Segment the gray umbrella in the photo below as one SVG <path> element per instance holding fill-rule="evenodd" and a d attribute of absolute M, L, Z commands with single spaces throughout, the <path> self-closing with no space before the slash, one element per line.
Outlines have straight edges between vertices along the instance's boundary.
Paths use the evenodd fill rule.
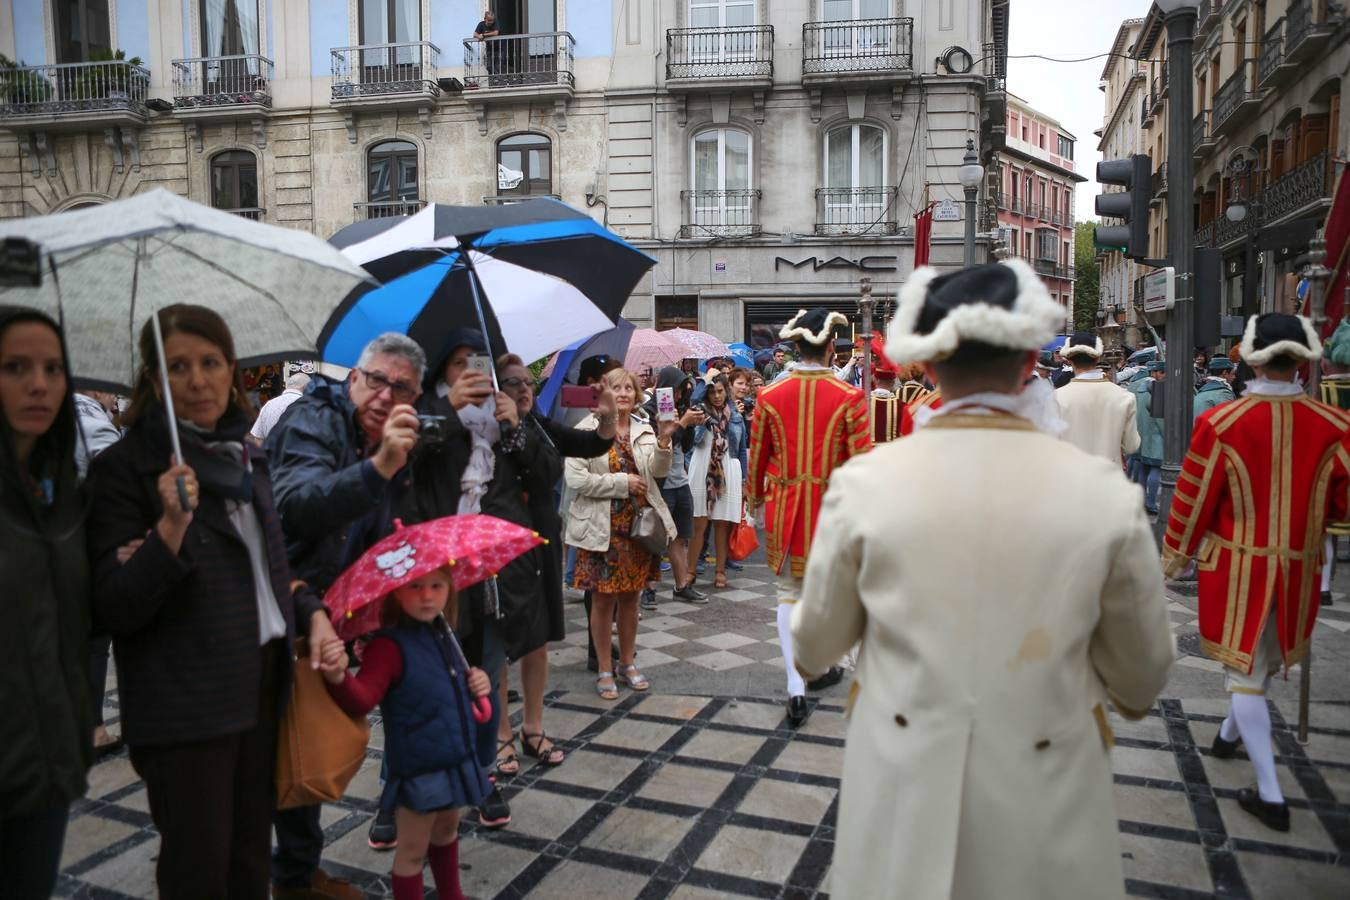
<path fill-rule="evenodd" d="M 141 364 L 136 347 L 139 329 L 155 310 L 177 303 L 195 303 L 219 312 L 232 332 L 241 365 L 252 365 L 289 358 L 318 358 L 316 340 L 333 312 L 352 291 L 375 286 L 367 273 L 326 242 L 306 232 L 263 224 L 198 204 L 161 189 L 98 207 L 40 217 L 0 222 L 0 237 L 23 237 L 42 246 L 42 286 L 0 288 L 0 303 L 38 308 L 62 323 L 69 349 L 71 374 L 79 384 L 116 390 L 131 387 Z"/>

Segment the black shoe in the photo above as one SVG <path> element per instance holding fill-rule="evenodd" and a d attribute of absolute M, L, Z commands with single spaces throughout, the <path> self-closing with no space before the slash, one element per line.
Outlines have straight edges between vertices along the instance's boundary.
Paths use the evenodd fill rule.
<path fill-rule="evenodd" d="M 495 829 L 504 827 L 510 823 L 511 815 L 508 803 L 502 796 L 498 787 L 494 784 L 492 790 L 478 808 L 480 824 L 485 827 Z"/>
<path fill-rule="evenodd" d="M 1211 749 L 1211 755 L 1217 758 L 1224 759 L 1228 759 L 1232 758 L 1241 742 L 1241 739 L 1230 741 L 1223 739 L 1217 731 Z"/>
<path fill-rule="evenodd" d="M 368 833 L 368 846 L 377 851 L 384 851 L 391 850 L 397 847 L 398 841 L 396 824 L 393 810 L 386 811 L 378 811 L 370 826 Z"/>
<path fill-rule="evenodd" d="M 652 610 L 656 609 L 658 605 L 655 590 L 649 587 L 645 589 L 641 592 L 641 597 L 640 604 L 643 609 Z"/>
<path fill-rule="evenodd" d="M 799 695 L 790 697 L 787 706 L 787 717 L 790 725 L 794 728 L 799 727 L 807 718 L 809 710 L 804 696 Z"/>
<path fill-rule="evenodd" d="M 1330 591 L 1325 591 L 1321 593 L 1320 600 L 1320 605 L 1325 607 L 1333 605 L 1333 599 Z"/>
<path fill-rule="evenodd" d="M 709 596 L 695 589 L 693 579 L 683 588 L 674 589 L 672 593 L 672 599 L 696 605 L 706 605 L 709 601 Z"/>
<path fill-rule="evenodd" d="M 1237 801 L 1240 807 L 1257 818 L 1266 826 L 1276 831 L 1285 832 L 1290 831 L 1290 819 L 1289 808 L 1286 802 L 1276 803 L 1268 802 L 1261 799 L 1257 790 L 1253 788 L 1243 788 L 1238 791 Z"/>
<path fill-rule="evenodd" d="M 826 689 L 837 684 L 842 680 L 844 673 L 843 667 L 833 666 L 821 676 L 813 681 L 807 682 L 807 689 L 811 691 L 818 691 Z"/>
<path fill-rule="evenodd" d="M 508 689 L 507 698 L 508 704 L 518 703 L 522 700 L 520 693 L 514 689 Z"/>

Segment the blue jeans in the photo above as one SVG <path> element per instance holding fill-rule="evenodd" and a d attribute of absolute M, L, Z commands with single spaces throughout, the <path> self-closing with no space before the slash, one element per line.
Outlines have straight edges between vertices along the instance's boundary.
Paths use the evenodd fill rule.
<path fill-rule="evenodd" d="M 493 714 L 488 722 L 478 725 L 476 751 L 480 764 L 486 771 L 491 772 L 495 766 L 497 747 L 497 738 L 500 718 L 505 712 L 499 706 L 499 687 L 502 671 L 507 662 L 505 649 L 496 622 L 486 617 L 481 625 L 484 631 L 482 638 L 482 656 L 481 667 L 489 677 L 491 684 L 490 700 Z"/>
<path fill-rule="evenodd" d="M 566 560 L 563 581 L 565 587 L 570 587 L 573 583 L 578 552 L 576 547 L 571 546 L 567 546 Z"/>
<path fill-rule="evenodd" d="M 1151 464 L 1141 460 L 1139 465 L 1140 469 L 1140 476 L 1137 480 L 1144 485 L 1145 493 L 1145 508 L 1151 512 L 1157 512 L 1158 506 L 1161 471 L 1161 465 Z"/>

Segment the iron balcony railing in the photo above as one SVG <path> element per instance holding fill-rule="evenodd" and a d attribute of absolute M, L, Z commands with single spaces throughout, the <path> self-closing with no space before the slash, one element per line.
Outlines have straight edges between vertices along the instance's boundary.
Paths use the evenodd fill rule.
<path fill-rule="evenodd" d="M 1243 103 L 1258 97 L 1253 84 L 1254 76 L 1253 59 L 1248 58 L 1239 63 L 1234 72 L 1224 83 L 1215 97 L 1211 122 L 1212 133 L 1218 135 Z"/>
<path fill-rule="evenodd" d="M 378 218 L 409 215 L 414 214 L 425 207 L 427 201 L 420 199 L 409 200 L 360 202 L 352 204 L 356 220 L 374 219 Z"/>
<path fill-rule="evenodd" d="M 144 115 L 150 77 L 149 69 L 126 61 L 112 61 L 10 67 L 0 70 L 0 116 L 51 115 L 74 114 L 103 111 L 129 111 Z"/>
<path fill-rule="evenodd" d="M 1212 143 L 1213 139 L 1210 130 L 1210 110 L 1202 110 L 1193 118 L 1192 129 L 1192 146 L 1197 149 Z"/>
<path fill-rule="evenodd" d="M 253 207 L 242 207 L 244 208 L 222 209 L 221 211 L 228 212 L 253 221 L 262 221 L 266 212 L 265 208 Z"/>
<path fill-rule="evenodd" d="M 1167 192 L 1168 188 L 1167 179 L 1167 162 L 1161 163 L 1158 169 L 1151 174 L 1150 184 L 1152 197 L 1157 198 L 1164 196 Z"/>
<path fill-rule="evenodd" d="M 561 197 L 558 194 L 523 194 L 501 195 L 486 195 L 482 197 L 484 205 L 508 205 L 534 199 L 538 199 L 544 197 L 561 201 Z"/>
<path fill-rule="evenodd" d="M 1213 27 L 1219 20 L 1220 7 L 1223 5 L 1222 0 L 1216 5 L 1212 0 L 1201 0 L 1197 12 L 1196 36 L 1198 37 Z"/>
<path fill-rule="evenodd" d="M 550 85 L 572 87 L 574 83 L 575 40 L 569 32 L 543 32 L 537 33 L 467 40 L 463 41 L 465 74 L 464 81 L 465 90 L 478 90 Z"/>
<path fill-rule="evenodd" d="M 821 188 L 816 190 L 817 215 L 815 233 L 825 235 L 895 234 L 900 230 L 895 210 L 898 187 L 864 187 L 860 188 Z"/>
<path fill-rule="evenodd" d="M 1056 209 L 1052 209 L 1049 215 L 1050 222 L 1054 225 L 1063 225 L 1063 218 L 1061 213 Z"/>
<path fill-rule="evenodd" d="M 881 73 L 913 69 L 913 18 L 876 18 L 831 22 L 808 22 L 803 25 L 803 74 L 848 73 Z"/>
<path fill-rule="evenodd" d="M 759 212 L 760 191 L 755 189 L 737 189 L 733 190 L 702 190 L 681 192 L 682 205 L 684 209 L 684 222 L 680 231 L 680 238 L 691 238 L 751 236 L 760 233 Z"/>
<path fill-rule="evenodd" d="M 1317 21 L 1315 5 L 1311 0 L 1292 0 L 1286 12 L 1286 52 L 1288 56 L 1302 55 L 1309 48 L 1302 46 L 1312 36 L 1329 34 L 1332 29 L 1330 23 L 1326 21 L 1329 12 L 1322 12 L 1322 21 Z"/>
<path fill-rule="evenodd" d="M 337 102 L 403 94 L 422 94 L 434 96 L 438 93 L 437 81 L 440 49 L 429 42 L 405 42 L 399 43 L 365 45 L 331 49 L 332 99 Z"/>
<path fill-rule="evenodd" d="M 1254 210 L 1249 206 L 1248 214 L 1236 222 L 1231 220 L 1225 215 L 1218 216 L 1214 221 L 1214 245 L 1219 248 L 1242 238 L 1258 226 L 1259 222 Z"/>
<path fill-rule="evenodd" d="M 259 55 L 230 56 L 172 60 L 174 107 L 186 108 L 246 105 L 272 106 L 270 83 L 273 77 L 273 61 Z"/>
<path fill-rule="evenodd" d="M 1011 212 L 1018 214 L 1023 214 L 1024 208 L 1024 202 L 1021 198 L 1015 197 L 1011 199 L 1010 208 Z"/>
<path fill-rule="evenodd" d="M 1258 84 L 1264 86 L 1284 61 L 1284 52 L 1283 29 L 1285 18 L 1280 18 L 1263 36 L 1260 53 L 1258 71 Z"/>
<path fill-rule="evenodd" d="M 1213 220 L 1197 229 L 1195 236 L 1195 243 L 1197 247 L 1204 248 L 1209 248 L 1214 246 L 1214 244 L 1217 222 Z"/>
<path fill-rule="evenodd" d="M 773 45 L 774 33 L 771 25 L 672 29 L 667 30 L 667 52 L 666 79 L 771 78 L 773 73 Z"/>
<path fill-rule="evenodd" d="M 1329 151 L 1323 151 L 1297 166 L 1272 183 L 1264 192 L 1262 208 L 1266 219 L 1273 221 L 1319 200 L 1330 197 L 1329 160 Z"/>
<path fill-rule="evenodd" d="M 1147 93 L 1141 98 L 1140 117 L 1141 126 L 1147 127 L 1152 124 L 1152 113 L 1151 96 Z"/>

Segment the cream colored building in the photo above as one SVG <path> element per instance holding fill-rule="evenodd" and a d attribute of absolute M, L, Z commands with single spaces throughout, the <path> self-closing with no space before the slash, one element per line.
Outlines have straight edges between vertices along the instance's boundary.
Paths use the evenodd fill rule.
<path fill-rule="evenodd" d="M 1004 136 L 1008 0 L 315 0 L 0 0 L 0 53 L 19 64 L 0 73 L 0 217 L 35 215 L 116 199 L 157 186 L 272 223 L 311 230 L 325 237 L 360 218 L 409 212 L 428 202 L 477 205 L 547 194 L 587 210 L 659 260 L 626 311 L 638 323 L 695 324 L 730 341 L 762 336 L 803 304 L 822 302 L 853 312 L 859 277 L 871 275 L 884 306 L 913 264 L 913 216 L 925 197 L 963 199 L 956 175 L 969 138 L 991 171 Z M 959 218 L 934 225 L 933 261 L 960 264 L 964 224 Z M 485 5 L 496 9 L 501 36 L 474 39 Z M 986 249 L 993 216 L 982 216 L 980 246 Z M 121 49 L 126 59 L 96 62 L 105 51 Z"/>

